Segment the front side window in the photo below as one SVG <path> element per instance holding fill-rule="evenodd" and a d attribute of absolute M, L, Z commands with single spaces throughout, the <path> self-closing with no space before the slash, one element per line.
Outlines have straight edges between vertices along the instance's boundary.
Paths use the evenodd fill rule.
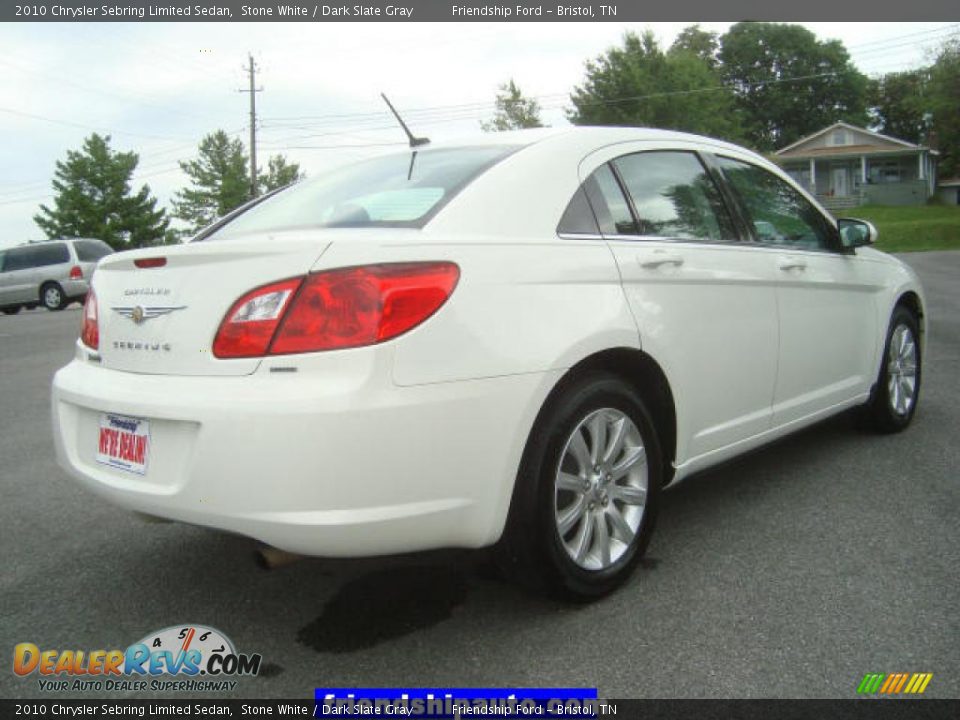
<path fill-rule="evenodd" d="M 769 171 L 752 164 L 726 157 L 718 156 L 717 161 L 742 203 L 752 223 L 756 239 L 761 242 L 801 249 L 829 249 L 833 247 L 831 228 L 818 210 L 799 192 L 789 184 Z"/>
<path fill-rule="evenodd" d="M 449 200 L 484 171 L 516 150 L 517 146 L 482 146 L 445 149 L 424 149 L 380 157 L 343 167 L 296 185 L 258 203 L 202 239 L 217 240 L 250 233 L 291 229 L 299 227 L 331 228 L 344 227 L 421 227 Z"/>
<path fill-rule="evenodd" d="M 680 151 L 655 151 L 632 154 L 615 159 L 614 164 L 633 202 L 639 226 L 637 234 L 657 237 L 700 240 L 733 240 L 737 238 L 731 219 L 714 182 L 695 153 Z"/>
<path fill-rule="evenodd" d="M 5 254 L 3 269 L 4 272 L 10 272 L 24 269 L 29 267 L 29 248 L 17 248 L 7 251 Z"/>

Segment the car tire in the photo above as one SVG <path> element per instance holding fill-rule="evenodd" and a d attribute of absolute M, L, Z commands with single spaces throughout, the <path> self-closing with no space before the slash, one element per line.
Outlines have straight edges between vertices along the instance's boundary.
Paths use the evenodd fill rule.
<path fill-rule="evenodd" d="M 14 306 L 10 307 L 6 307 L 2 309 L 2 312 L 7 315 L 14 315 L 20 312 L 22 306 Z"/>
<path fill-rule="evenodd" d="M 915 414 L 920 392 L 922 363 L 919 328 L 916 315 L 904 306 L 897 306 L 892 314 L 886 337 L 879 374 L 871 396 L 863 411 L 866 424 L 873 429 L 885 433 L 901 432 L 909 425 Z"/>
<path fill-rule="evenodd" d="M 508 576 L 528 586 L 575 601 L 587 601 L 607 595 L 627 578 L 644 553 L 654 525 L 663 473 L 659 439 L 643 400 L 637 390 L 613 374 L 599 374 L 575 380 L 560 391 L 541 412 L 530 435 L 516 481 L 507 526 L 497 549 L 498 560 Z"/>
<path fill-rule="evenodd" d="M 62 288 L 58 283 L 52 282 L 44 284 L 40 290 L 40 303 L 47 309 L 51 311 L 58 311 L 63 309 L 66 305 L 67 301 Z"/>

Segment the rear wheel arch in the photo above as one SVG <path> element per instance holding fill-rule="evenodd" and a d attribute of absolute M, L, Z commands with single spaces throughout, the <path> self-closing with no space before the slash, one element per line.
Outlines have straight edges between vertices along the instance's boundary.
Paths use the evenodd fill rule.
<path fill-rule="evenodd" d="M 598 352 L 583 359 L 571 367 L 556 384 L 547 397 L 533 426 L 537 427 L 541 418 L 572 384 L 591 374 L 604 373 L 614 374 L 633 387 L 646 403 L 655 427 L 662 450 L 664 485 L 672 480 L 674 472 L 673 464 L 676 456 L 677 434 L 676 408 L 673 394 L 666 376 L 659 364 L 649 355 L 640 350 L 627 347 L 619 347 Z"/>

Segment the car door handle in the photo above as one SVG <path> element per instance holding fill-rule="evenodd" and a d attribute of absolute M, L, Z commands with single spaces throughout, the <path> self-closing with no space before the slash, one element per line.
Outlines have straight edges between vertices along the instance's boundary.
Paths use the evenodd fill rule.
<path fill-rule="evenodd" d="M 807 263 L 801 260 L 794 260 L 783 260 L 779 262 L 779 269 L 786 272 L 794 270 L 802 271 L 807 268 Z"/>
<path fill-rule="evenodd" d="M 638 258 L 640 264 L 643 268 L 654 269 L 667 265 L 671 265 L 679 267 L 683 265 L 684 259 L 679 255 L 663 253 L 665 254 L 655 254 L 652 256 L 642 256 Z"/>

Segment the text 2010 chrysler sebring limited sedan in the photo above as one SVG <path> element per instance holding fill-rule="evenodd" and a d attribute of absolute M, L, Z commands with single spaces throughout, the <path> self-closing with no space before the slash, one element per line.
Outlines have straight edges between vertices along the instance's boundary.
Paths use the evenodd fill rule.
<path fill-rule="evenodd" d="M 465 144 L 422 147 L 349 165 L 267 197 L 227 217 L 184 246 L 137 250 L 105 257 L 94 276 L 74 360 L 54 378 L 53 413 L 58 459 L 76 478 L 111 501 L 144 513 L 243 533 L 293 553 L 354 556 L 497 544 L 506 567 L 568 596 L 599 596 L 622 581 L 646 548 L 662 486 L 854 405 L 884 432 L 904 429 L 916 411 L 924 340 L 924 297 L 916 275 L 900 261 L 868 247 L 876 232 L 864 222 L 834 220 L 778 168 L 753 153 L 727 143 L 679 133 L 629 128 L 580 128 L 493 134 Z"/>

